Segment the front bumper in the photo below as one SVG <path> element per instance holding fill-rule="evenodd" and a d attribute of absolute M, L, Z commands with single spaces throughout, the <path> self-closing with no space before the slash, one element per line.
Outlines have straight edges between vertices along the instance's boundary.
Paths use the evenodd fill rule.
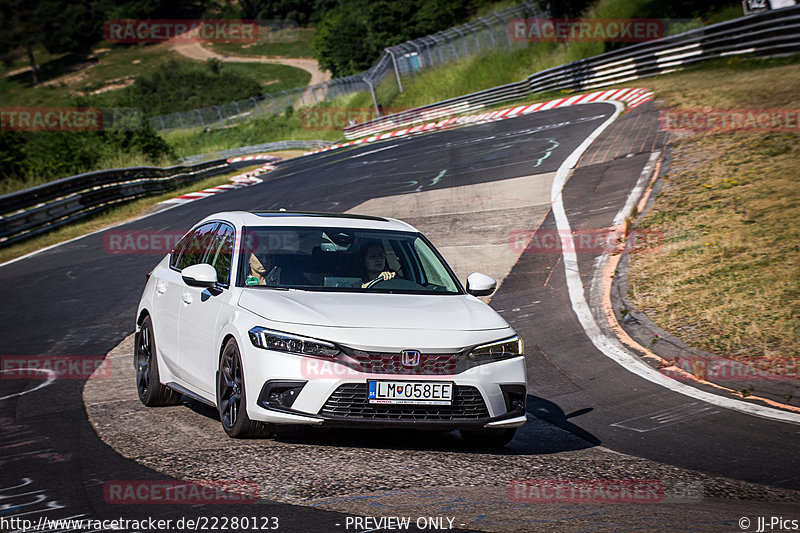
<path fill-rule="evenodd" d="M 247 409 L 250 419 L 272 424 L 311 425 L 326 427 L 407 428 L 444 430 L 518 427 L 526 423 L 525 406 L 526 390 L 524 356 L 474 366 L 458 374 L 436 375 L 407 375 L 368 373 L 360 372 L 328 361 L 323 369 L 314 359 L 282 353 L 259 350 L 245 364 L 245 376 L 247 391 Z M 451 406 L 369 404 L 366 389 L 368 380 L 448 381 L 454 383 L 454 398 Z M 277 400 L 281 392 L 293 389 L 290 401 Z"/>

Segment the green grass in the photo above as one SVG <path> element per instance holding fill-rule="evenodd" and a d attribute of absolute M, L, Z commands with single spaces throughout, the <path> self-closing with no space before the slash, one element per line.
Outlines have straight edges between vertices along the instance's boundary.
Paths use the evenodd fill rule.
<path fill-rule="evenodd" d="M 311 74 L 304 70 L 286 65 L 276 64 L 240 63 L 226 62 L 223 67 L 225 71 L 235 72 L 247 76 L 254 78 L 259 81 L 263 90 L 263 94 L 274 93 L 278 93 L 283 90 L 287 90 L 307 86 L 311 78 Z"/>
<path fill-rule="evenodd" d="M 163 157 L 154 160 L 140 153 L 132 153 L 124 151 L 119 151 L 102 156 L 97 163 L 70 174 L 75 175 L 93 170 L 109 169 L 144 166 L 156 166 L 165 167 L 178 164 L 178 160 L 167 157 Z M 29 172 L 22 176 L 14 178 L 0 179 L 0 196 L 46 183 L 52 180 L 43 178 L 38 172 Z"/>
<path fill-rule="evenodd" d="M 247 57 L 260 57 L 313 58 L 313 50 L 311 45 L 314 33 L 314 28 L 298 28 L 294 30 L 287 30 L 284 35 L 278 36 L 278 42 L 253 43 L 213 43 L 205 45 L 208 49 L 223 55 Z"/>
<path fill-rule="evenodd" d="M 629 278 L 631 301 L 660 326 L 697 347 L 724 356 L 744 360 L 797 358 L 800 354 L 800 246 L 800 231 L 796 222 L 800 209 L 800 186 L 793 175 L 800 152 L 800 136 L 792 133 L 702 132 L 687 135 L 672 142 L 672 162 L 662 190 L 652 210 L 640 221 L 639 228 L 660 231 L 664 236 L 663 246 L 657 251 L 633 255 Z M 781 73 L 765 70 L 760 85 L 772 85 L 771 79 Z M 699 94 L 694 107 L 701 107 L 706 103 Z"/>
<path fill-rule="evenodd" d="M 393 77 L 387 77 L 376 92 L 379 104 L 385 107 L 395 109 L 412 108 L 522 80 L 537 72 L 594 56 L 614 47 L 613 43 L 607 47 L 601 42 L 581 42 L 551 43 L 543 42 L 512 50 L 502 49 L 478 56 L 473 56 L 426 70 L 414 77 L 402 80 L 404 91 L 399 93 Z M 600 0 L 584 14 L 584 18 L 611 19 L 635 18 L 649 9 L 650 0 Z M 707 23 L 718 22 L 742 16 L 741 6 L 737 4 L 727 6 L 707 14 L 703 19 L 688 20 L 682 25 L 681 30 L 687 30 Z M 506 7 L 502 4 L 492 5 L 492 9 Z M 360 100 L 369 99 L 368 94 Z"/>
<path fill-rule="evenodd" d="M 29 64 L 28 55 L 21 50 L 19 50 L 6 56 L 0 64 L 0 77 L 4 77 L 9 72 L 23 68 L 28 68 Z M 40 65 L 65 56 L 67 54 L 52 54 L 45 49 L 43 45 L 33 45 L 33 51 L 35 59 Z"/>
<path fill-rule="evenodd" d="M 122 90 L 140 76 L 152 75 L 160 67 L 172 59 L 182 64 L 202 66 L 203 63 L 184 58 L 163 44 L 151 45 L 110 45 L 106 43 L 98 46 L 90 56 L 62 56 L 43 63 L 40 67 L 40 84 L 31 88 L 31 73 L 26 71 L 0 80 L 0 91 L 3 95 L 3 106 L 52 107 L 73 105 L 77 97 L 90 95 L 97 91 L 105 91 L 90 97 L 94 104 L 112 106 Z M 304 70 L 283 65 L 252 63 L 225 63 L 224 70 L 241 74 L 258 81 L 264 93 L 306 86 L 310 79 L 310 74 Z"/>
<path fill-rule="evenodd" d="M 224 129 L 194 130 L 179 130 L 162 134 L 163 138 L 172 146 L 179 157 L 208 153 L 239 147 L 285 140 L 326 140 L 333 141 L 342 138 L 342 133 L 338 131 L 323 131 L 304 128 L 299 113 L 295 112 L 289 116 L 285 114 L 267 115 L 261 118 L 250 120 L 242 124 Z"/>
<path fill-rule="evenodd" d="M 30 84 L 31 78 L 30 71 L 0 80 L 0 90 L 4 95 L 5 105 L 26 106 L 71 106 L 76 97 L 85 92 L 116 84 L 128 83 L 136 77 L 151 72 L 172 56 L 165 46 L 137 45 L 127 47 L 106 44 L 98 46 L 90 57 L 65 56 L 40 64 L 40 84 L 33 88 Z"/>

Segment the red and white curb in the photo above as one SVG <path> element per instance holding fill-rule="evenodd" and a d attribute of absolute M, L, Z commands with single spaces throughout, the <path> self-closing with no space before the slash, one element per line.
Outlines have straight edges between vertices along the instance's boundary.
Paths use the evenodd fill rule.
<path fill-rule="evenodd" d="M 492 111 L 480 114 L 460 116 L 403 129 L 331 146 L 308 153 L 309 155 L 364 143 L 369 143 L 391 138 L 424 133 L 469 124 L 479 124 L 502 120 L 541 111 L 574 105 L 610 101 L 617 101 L 625 103 L 628 111 L 653 99 L 653 93 L 645 88 L 624 88 L 577 95 L 539 103 Z"/>
<path fill-rule="evenodd" d="M 195 192 L 190 193 L 162 202 L 164 204 L 182 204 L 216 195 L 229 190 L 242 188 L 262 182 L 263 180 L 257 176 L 275 169 L 273 165 L 268 163 L 258 168 L 239 175 L 231 177 L 231 184 L 225 184 Z M 227 162 L 237 162 L 238 158 L 232 158 Z M 272 159 L 277 159 L 271 156 Z"/>
<path fill-rule="evenodd" d="M 281 159 L 276 156 L 269 154 L 265 154 L 253 154 L 251 155 L 234 157 L 227 159 L 227 163 L 232 163 L 252 161 L 277 161 Z"/>

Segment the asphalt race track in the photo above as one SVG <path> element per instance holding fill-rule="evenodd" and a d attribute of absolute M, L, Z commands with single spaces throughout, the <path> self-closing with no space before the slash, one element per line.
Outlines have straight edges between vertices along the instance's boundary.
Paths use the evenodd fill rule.
<path fill-rule="evenodd" d="M 78 517 L 100 519 L 244 516 L 279 517 L 279 531 L 385 531 L 372 524 L 351 522 L 354 516 L 411 516 L 411 530 L 546 531 L 754 531 L 759 515 L 800 519 L 800 426 L 714 406 L 658 386 L 621 367 L 598 350 L 584 332 L 570 302 L 561 254 L 514 247 L 513 232 L 557 227 L 549 202 L 553 176 L 567 157 L 616 110 L 611 104 L 589 104 L 535 113 L 513 119 L 326 152 L 281 163 L 258 185 L 182 205 L 0 267 L 3 327 L 1 356 L 110 357 L 112 374 L 104 379 L 0 379 L 0 531 L 23 530 L 1 520 Z M 435 435 L 388 432 L 308 431 L 272 439 L 241 441 L 226 438 L 212 409 L 189 401 L 176 407 L 145 409 L 136 398 L 131 361 L 134 314 L 147 272 L 161 257 L 151 252 L 121 253 L 109 246 L 109 235 L 125 231 L 165 234 L 185 231 L 207 214 L 227 210 L 276 209 L 378 213 L 405 219 L 430 236 L 463 278 L 473 264 L 504 280 L 490 302 L 525 339 L 529 387 L 529 422 L 503 452 L 466 449 L 455 433 Z M 651 103 L 619 117 L 588 149 L 563 189 L 564 208 L 573 230 L 609 228 L 653 153 L 665 150 Z M 252 480 L 259 485 L 259 502 L 221 505 L 122 505 L 109 502 L 104 489 L 112 480 Z M 509 482 L 528 479 L 611 479 L 658 480 L 670 497 L 651 504 L 516 502 L 509 496 Z M 580 277 L 588 294 L 595 273 L 596 254 L 579 254 Z M 440 529 L 415 521 L 421 517 L 443 517 Z M 742 516 L 753 522 L 742 528 Z"/>

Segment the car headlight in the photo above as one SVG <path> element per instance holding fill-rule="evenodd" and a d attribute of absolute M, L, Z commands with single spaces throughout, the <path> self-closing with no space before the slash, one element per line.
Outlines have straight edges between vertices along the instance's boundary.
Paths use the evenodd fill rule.
<path fill-rule="evenodd" d="M 502 359 L 523 355 L 523 342 L 517 335 L 510 338 L 478 346 L 472 349 L 468 354 L 471 359 L 480 361 Z"/>
<path fill-rule="evenodd" d="M 323 357 L 336 357 L 341 353 L 335 344 L 325 341 L 267 329 L 262 327 L 256 326 L 249 330 L 249 337 L 253 345 L 259 348 L 296 354 Z"/>

